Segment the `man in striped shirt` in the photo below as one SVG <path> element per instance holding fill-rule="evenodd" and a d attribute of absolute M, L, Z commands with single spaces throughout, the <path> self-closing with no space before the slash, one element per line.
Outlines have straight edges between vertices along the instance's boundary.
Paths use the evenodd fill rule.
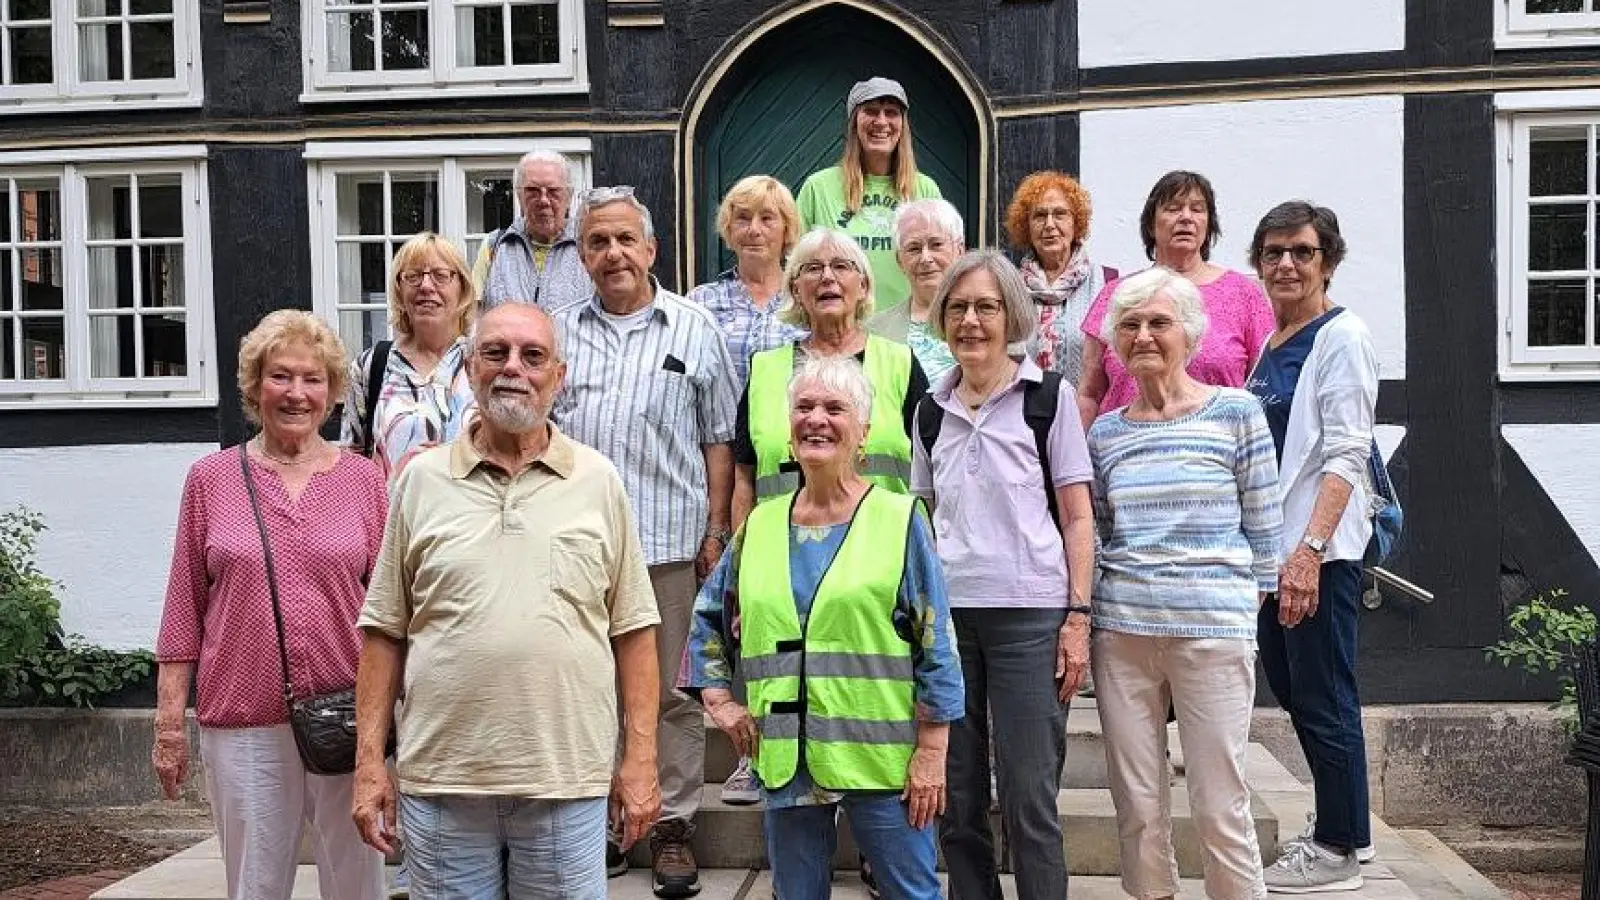
<path fill-rule="evenodd" d="M 626 186 L 588 191 L 577 209 L 579 251 L 597 290 L 592 298 L 555 313 L 569 361 L 568 378 L 554 414 L 566 433 L 606 455 L 620 472 L 637 521 L 662 622 L 657 636 L 662 683 L 657 758 L 662 795 L 662 817 L 652 834 L 655 892 L 660 897 L 689 897 L 699 892 L 697 868 L 689 844 L 703 783 L 704 729 L 700 707 L 674 688 L 688 633 L 698 581 L 715 566 L 728 540 L 733 473 L 731 450 L 737 400 L 734 365 L 714 319 L 705 309 L 661 288 L 650 273 L 657 251 L 649 211 Z M 626 869 L 618 853 L 617 870 Z"/>

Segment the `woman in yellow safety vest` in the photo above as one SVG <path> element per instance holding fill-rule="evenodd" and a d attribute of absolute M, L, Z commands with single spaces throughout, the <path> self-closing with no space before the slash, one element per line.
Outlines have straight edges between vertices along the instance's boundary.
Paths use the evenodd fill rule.
<path fill-rule="evenodd" d="M 858 243 L 842 232 L 818 228 L 805 233 L 792 251 L 784 273 L 785 306 L 779 317 L 809 330 L 808 336 L 792 344 L 753 354 L 747 383 L 739 404 L 733 450 L 735 463 L 734 524 L 736 528 L 755 504 L 799 489 L 803 482 L 803 469 L 790 451 L 788 406 L 785 394 L 798 365 L 810 358 L 853 357 L 862 365 L 873 392 L 872 426 L 866 434 L 860 473 L 867 481 L 898 493 L 907 493 L 911 458 L 910 435 L 917 402 L 928 390 L 928 379 L 908 346 L 867 333 L 864 323 L 874 310 L 874 284 L 872 270 Z"/>
<path fill-rule="evenodd" d="M 939 898 L 934 821 L 945 807 L 945 757 L 951 723 L 964 715 L 964 690 L 950 625 L 943 575 L 926 520 L 914 499 L 870 483 L 857 469 L 873 428 L 874 388 L 854 358 L 837 356 L 807 359 L 786 386 L 788 437 L 805 486 L 754 508 L 706 583 L 696 603 L 681 689 L 698 696 L 738 751 L 750 755 L 761 785 L 768 856 L 779 897 L 825 898 L 836 840 L 835 811 L 842 806 L 854 836 L 887 896 L 919 900 Z M 735 668 L 747 684 L 748 708 L 735 701 L 730 687 Z"/>

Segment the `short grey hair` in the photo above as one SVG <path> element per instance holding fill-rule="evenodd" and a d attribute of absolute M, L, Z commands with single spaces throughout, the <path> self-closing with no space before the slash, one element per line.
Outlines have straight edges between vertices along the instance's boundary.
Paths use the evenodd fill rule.
<path fill-rule="evenodd" d="M 958 210 L 943 198 L 927 198 L 899 204 L 896 211 L 892 228 L 895 250 L 899 249 L 904 234 L 912 225 L 924 222 L 933 226 L 948 238 L 964 248 L 965 244 L 964 222 Z"/>
<path fill-rule="evenodd" d="M 545 163 L 559 167 L 563 178 L 563 186 L 570 194 L 573 184 L 573 179 L 570 161 L 563 155 L 553 151 L 540 149 L 528 152 L 521 157 L 513 168 L 512 177 L 513 192 L 519 195 L 525 183 L 524 168 L 533 163 Z"/>
<path fill-rule="evenodd" d="M 561 331 L 553 316 L 543 307 L 524 301 L 512 301 L 495 307 L 474 318 L 467 331 L 467 354 L 476 355 L 478 348 L 478 340 L 481 323 L 498 310 L 524 308 L 535 311 L 542 315 L 549 324 L 552 335 L 552 356 L 557 363 L 566 363 Z"/>
<path fill-rule="evenodd" d="M 1123 314 L 1144 304 L 1160 293 L 1165 293 L 1170 299 L 1179 320 L 1184 329 L 1190 354 L 1196 350 L 1209 324 L 1200 290 L 1188 279 L 1165 266 L 1155 266 L 1120 281 L 1112 296 L 1100 329 L 1100 338 L 1106 345 L 1114 348 L 1117 326 Z"/>
<path fill-rule="evenodd" d="M 779 312 L 780 321 L 810 328 L 808 313 L 798 302 L 793 288 L 799 277 L 801 267 L 828 249 L 853 262 L 860 271 L 865 295 L 856 309 L 856 322 L 864 322 L 874 312 L 875 300 L 872 268 L 869 260 L 855 238 L 840 230 L 819 226 L 805 233 L 795 245 L 785 265 L 783 276 L 782 295 L 783 304 Z"/>
<path fill-rule="evenodd" d="M 653 240 L 655 236 L 652 217 L 648 208 L 636 197 L 634 187 L 625 185 L 590 188 L 577 198 L 577 234 L 582 234 L 585 220 L 593 210 L 616 203 L 624 203 L 640 214 L 642 220 L 643 236 L 646 240 Z"/>
<path fill-rule="evenodd" d="M 1016 267 L 999 251 L 992 249 L 981 249 L 965 253 L 950 265 L 936 290 L 929 317 L 929 325 L 940 340 L 947 339 L 945 328 L 945 312 L 953 287 L 963 278 L 976 271 L 986 271 L 994 277 L 999 288 L 1006 343 L 1013 344 L 1031 340 L 1037 327 L 1037 311 L 1030 292 Z"/>
<path fill-rule="evenodd" d="M 800 387 L 807 383 L 815 383 L 829 391 L 843 394 L 848 397 L 860 423 L 864 425 L 870 422 L 873 399 L 873 388 L 860 363 L 851 355 L 823 357 L 810 356 L 800 363 L 790 380 L 787 389 L 788 407 L 792 413 Z"/>

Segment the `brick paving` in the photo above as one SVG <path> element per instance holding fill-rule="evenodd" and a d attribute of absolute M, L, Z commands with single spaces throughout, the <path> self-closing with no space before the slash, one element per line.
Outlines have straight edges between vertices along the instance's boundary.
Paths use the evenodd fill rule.
<path fill-rule="evenodd" d="M 90 874 L 66 877 L 0 892 L 0 900 L 89 900 L 91 895 L 129 876 L 132 872 L 117 870 L 106 870 Z"/>

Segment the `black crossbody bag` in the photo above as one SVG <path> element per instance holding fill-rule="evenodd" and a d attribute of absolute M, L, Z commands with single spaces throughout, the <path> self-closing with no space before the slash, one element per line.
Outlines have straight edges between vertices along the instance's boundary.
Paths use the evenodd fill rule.
<path fill-rule="evenodd" d="M 303 764 L 309 773 L 317 775 L 344 775 L 354 772 L 357 740 L 355 693 L 354 688 L 298 699 L 294 698 L 280 602 L 270 541 L 249 466 L 247 444 L 240 444 L 240 460 L 245 483 L 260 535 L 283 675 L 282 692 L 289 716 L 289 723 Z M 395 735 L 391 727 L 385 754 L 393 754 Z"/>

